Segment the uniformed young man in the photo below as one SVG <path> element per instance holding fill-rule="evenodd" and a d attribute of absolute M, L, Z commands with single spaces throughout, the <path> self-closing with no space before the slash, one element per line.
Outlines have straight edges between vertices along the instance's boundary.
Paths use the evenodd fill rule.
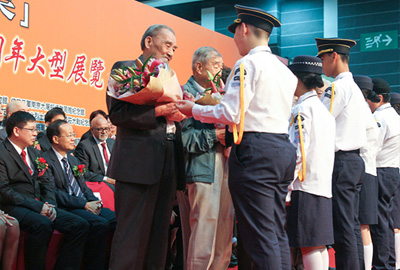
<path fill-rule="evenodd" d="M 379 103 L 368 100 L 369 105 L 378 124 L 378 150 L 376 159 L 378 186 L 378 224 L 370 226 L 374 250 L 373 259 L 373 265 L 374 269 L 397 269 L 395 261 L 394 244 L 395 239 L 394 228 L 399 228 L 400 217 L 392 219 L 391 214 L 393 206 L 393 200 L 399 185 L 400 179 L 399 173 L 400 133 L 400 118 L 389 102 L 390 85 L 380 78 L 373 78 L 373 91 L 379 99 Z"/>
<path fill-rule="evenodd" d="M 399 186 L 394 199 L 394 204 L 392 212 L 392 218 L 394 222 L 395 244 L 396 269 L 400 269 L 400 184 Z M 391 92 L 390 95 L 390 103 L 391 105 L 400 116 L 400 93 L 395 93 Z M 399 160 L 399 169 L 400 167 L 400 158 Z M 397 220 L 397 225 L 396 223 Z"/>
<path fill-rule="evenodd" d="M 242 115 L 244 133 L 240 144 L 233 145 L 229 162 L 229 185 L 237 217 L 239 230 L 244 248 L 253 261 L 253 269 L 291 269 L 289 249 L 287 237 L 284 227 L 285 219 L 285 199 L 289 183 L 293 180 L 296 158 L 295 149 L 288 139 L 288 129 L 292 100 L 297 83 L 297 79 L 285 65 L 281 63 L 268 46 L 269 37 L 274 26 L 279 27 L 280 23 L 275 17 L 260 9 L 238 5 L 234 5 L 239 17 L 227 28 L 234 34 L 234 40 L 239 52 L 243 56 L 235 65 L 226 84 L 226 94 L 217 106 L 200 106 L 187 101 L 180 102 L 177 106 L 185 115 L 192 115 L 197 120 L 207 123 L 221 123 L 233 126 L 239 124 Z M 240 97 L 240 92 L 243 92 L 244 102 Z"/>
<path fill-rule="evenodd" d="M 352 74 L 349 70 L 349 60 L 350 48 L 357 44 L 353 40 L 333 38 L 316 38 L 318 50 L 318 56 L 322 59 L 324 72 L 326 76 L 335 78 L 330 88 L 326 90 L 321 100 L 335 118 L 336 124 L 335 159 L 332 181 L 334 234 L 335 242 L 333 246 L 336 252 L 335 260 L 338 269 L 358 270 L 363 263 L 363 254 L 360 229 L 358 222 L 358 197 L 357 187 L 360 183 L 365 170 L 364 163 L 360 155 L 360 149 L 366 142 L 365 100 L 360 90 L 354 81 Z M 357 245 L 357 237 L 360 243 L 360 249 Z"/>
<path fill-rule="evenodd" d="M 378 134 L 378 127 L 369 107 L 367 101 L 366 100 L 364 113 L 366 117 L 366 126 L 367 142 L 360 150 L 360 155 L 365 164 L 365 172 L 359 192 L 359 220 L 360 224 L 364 255 L 364 269 L 371 269 L 372 265 L 373 251 L 373 246 L 370 231 L 370 226 L 378 223 L 378 191 L 376 175 L 376 161 Z M 358 75 L 353 77 L 363 94 L 365 100 L 370 96 L 373 88 L 373 84 L 371 78 L 367 76 L 362 76 Z"/>

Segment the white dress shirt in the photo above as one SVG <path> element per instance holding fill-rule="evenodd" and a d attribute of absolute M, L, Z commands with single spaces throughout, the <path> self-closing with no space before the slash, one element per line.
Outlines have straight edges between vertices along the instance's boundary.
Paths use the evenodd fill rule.
<path fill-rule="evenodd" d="M 102 159 L 105 170 L 105 172 L 107 172 L 108 166 L 105 159 L 103 150 L 103 146 L 101 144 L 104 142 L 97 139 L 97 138 L 93 136 L 94 139 L 97 144 L 98 147 L 101 154 Z M 106 145 L 106 149 L 108 157 L 109 161 L 111 156 L 111 154 L 108 148 L 106 141 L 104 141 L 105 145 Z M 105 176 L 103 180 L 104 180 L 104 182 L 107 177 Z"/>
<path fill-rule="evenodd" d="M 336 131 L 335 152 L 340 150 L 345 151 L 359 150 L 367 141 L 366 130 L 365 103 L 365 100 L 359 88 L 353 79 L 351 72 L 343 72 L 336 77 L 333 83 L 335 85 L 334 98 L 332 110 L 332 114 L 336 120 Z M 331 88 L 328 88 L 320 99 L 329 111 L 331 106 L 331 97 L 332 93 Z"/>
<path fill-rule="evenodd" d="M 332 198 L 332 175 L 334 163 L 335 135 L 335 119 L 326 109 L 319 99 L 314 90 L 306 93 L 301 96 L 292 110 L 291 124 L 289 128 L 289 137 L 294 146 L 297 148 L 297 159 L 296 164 L 295 179 L 289 186 L 289 190 L 299 190 L 316 195 Z M 300 144 L 299 124 L 297 120 L 299 111 L 302 119 L 302 129 L 304 145 L 304 151 L 306 163 L 306 174 L 303 182 L 299 181 L 298 174 L 302 167 L 302 156 Z"/>
<path fill-rule="evenodd" d="M 400 154 L 400 116 L 396 112 L 393 107 L 391 107 L 390 103 L 386 103 L 375 110 L 374 114 L 373 114 L 378 124 L 378 150 L 376 158 L 376 165 L 378 168 L 385 167 L 394 167 L 398 168 L 399 164 Z"/>
<path fill-rule="evenodd" d="M 360 157 L 364 160 L 365 166 L 365 172 L 371 175 L 375 176 L 377 175 L 376 170 L 376 158 L 378 143 L 378 126 L 376 121 L 367 103 L 365 102 L 366 127 L 367 143 L 360 148 Z"/>
<path fill-rule="evenodd" d="M 58 152 L 56 150 L 53 146 L 52 149 L 54 152 L 60 164 L 60 165 L 64 172 L 65 171 L 64 164 L 62 161 L 63 158 L 66 158 L 68 162 L 68 160 L 67 155 L 63 156 Z M 73 193 L 71 185 L 69 182 L 69 181 L 67 178 L 68 184 L 69 195 L 73 195 Z M 69 162 L 68 163 L 69 165 Z M 71 169 L 72 171 L 72 168 Z"/>
<path fill-rule="evenodd" d="M 245 71 L 244 108 L 245 113 L 244 120 L 244 132 L 265 132 L 272 133 L 287 134 L 293 94 L 296 88 L 297 83 L 297 79 L 289 69 L 273 54 L 268 46 L 259 46 L 254 48 L 245 56 L 238 61 L 233 68 L 225 87 L 226 93 L 217 105 L 213 106 L 208 106 L 194 105 L 192 112 L 195 119 L 205 123 L 220 123 L 228 125 L 238 124 L 240 120 L 240 75 L 239 66 L 243 62 Z"/>

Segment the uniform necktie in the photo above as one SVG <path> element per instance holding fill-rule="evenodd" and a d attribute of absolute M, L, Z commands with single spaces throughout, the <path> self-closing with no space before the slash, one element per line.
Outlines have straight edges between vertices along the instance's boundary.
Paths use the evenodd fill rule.
<path fill-rule="evenodd" d="M 107 152 L 106 143 L 104 142 L 102 143 L 101 144 L 103 148 L 103 152 L 104 158 L 106 162 L 107 166 L 109 162 L 108 154 Z"/>
<path fill-rule="evenodd" d="M 29 171 L 29 174 L 32 175 L 32 171 L 30 167 L 27 162 L 26 158 L 26 154 L 25 150 L 22 150 L 21 155 L 22 158 L 24 162 L 27 166 Z"/>
<path fill-rule="evenodd" d="M 77 182 L 77 181 L 73 175 L 68 163 L 67 159 L 65 157 L 61 159 L 63 164 L 64 170 L 68 178 L 68 180 L 72 194 L 78 197 L 83 197 L 83 194 Z"/>

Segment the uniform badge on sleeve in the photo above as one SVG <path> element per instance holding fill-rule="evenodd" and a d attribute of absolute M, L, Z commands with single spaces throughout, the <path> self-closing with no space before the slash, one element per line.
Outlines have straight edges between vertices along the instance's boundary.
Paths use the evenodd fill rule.
<path fill-rule="evenodd" d="M 299 127 L 298 118 L 296 117 L 294 117 L 293 122 L 295 131 L 294 134 L 294 143 L 300 143 L 300 138 Z M 306 138 L 305 137 L 304 123 L 303 122 L 305 118 L 304 117 L 300 115 L 300 116 L 302 122 L 301 124 L 303 136 L 303 140 L 305 143 Z"/>
<path fill-rule="evenodd" d="M 332 94 L 332 87 L 330 86 L 325 90 L 324 95 L 324 96 L 330 99 Z"/>
<path fill-rule="evenodd" d="M 239 67 L 235 70 L 234 75 L 234 76 L 233 80 L 236 81 L 240 81 L 240 69 Z M 246 69 L 244 69 L 244 70 L 244 74 L 246 77 L 247 73 Z"/>

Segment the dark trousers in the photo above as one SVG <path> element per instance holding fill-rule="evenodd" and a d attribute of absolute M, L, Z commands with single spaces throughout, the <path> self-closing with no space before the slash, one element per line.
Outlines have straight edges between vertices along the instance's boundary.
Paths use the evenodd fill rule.
<path fill-rule="evenodd" d="M 355 209 L 355 225 L 354 232 L 356 236 L 357 240 L 358 259 L 359 261 L 359 269 L 361 270 L 365 269 L 364 254 L 364 247 L 361 234 L 361 226 L 359 218 L 360 202 L 360 195 L 362 187 L 361 178 L 360 181 L 356 186 L 356 193 L 354 209 Z"/>
<path fill-rule="evenodd" d="M 285 209 L 285 199 L 289 183 L 293 180 L 296 158 L 295 149 L 289 141 L 287 135 L 281 134 L 255 133 L 245 133 L 241 145 L 234 145 L 229 160 L 229 185 L 238 221 L 238 227 L 243 246 L 253 263 L 253 270 L 284 269 L 291 269 L 291 261 L 287 236 L 284 227 L 286 214 Z"/>
<path fill-rule="evenodd" d="M 175 199 L 176 190 L 177 186 L 175 164 L 174 145 L 172 141 L 167 141 L 167 152 L 162 177 L 159 182 L 153 185 L 148 185 L 122 182 L 117 180 L 115 191 L 115 201 L 117 221 L 117 225 L 112 244 L 112 248 L 110 262 L 110 269 L 118 270 L 122 269 L 139 270 L 159 270 L 164 269 L 166 260 L 168 237 L 168 232 L 172 210 Z"/>
<path fill-rule="evenodd" d="M 55 269 L 75 270 L 79 269 L 89 228 L 88 222 L 80 217 L 70 213 L 61 209 L 56 209 L 57 213 L 56 219 L 52 222 L 49 218 L 32 211 L 26 208 L 16 207 L 11 210 L 8 213 L 18 219 L 22 231 L 28 232 L 26 240 L 25 259 L 25 269 L 40 270 L 46 270 L 46 256 L 48 245 L 53 233 L 55 228 L 66 236 L 61 247 Z"/>
<path fill-rule="evenodd" d="M 78 209 L 68 210 L 72 213 L 81 217 L 87 221 L 90 226 L 88 236 L 85 247 L 85 252 L 83 260 L 84 264 L 84 269 L 89 270 L 97 270 L 106 269 L 106 248 L 107 238 L 109 233 L 115 231 L 116 221 L 115 212 L 114 212 L 107 208 L 103 208 L 100 214 L 96 215 L 84 209 Z"/>
<path fill-rule="evenodd" d="M 334 167 L 332 181 L 332 193 L 333 219 L 335 243 L 333 246 L 336 252 L 335 257 L 336 265 L 337 269 L 358 270 L 360 265 L 357 235 L 360 228 L 358 221 L 358 194 L 357 185 L 359 185 L 365 170 L 364 162 L 359 155 L 358 151 L 338 151 L 335 155 Z"/>
<path fill-rule="evenodd" d="M 378 190 L 378 224 L 370 226 L 371 234 L 373 245 L 373 269 L 395 269 L 395 262 L 393 261 L 394 241 L 394 230 L 393 221 L 391 217 L 392 207 L 392 202 L 399 185 L 399 168 L 377 168 Z"/>

